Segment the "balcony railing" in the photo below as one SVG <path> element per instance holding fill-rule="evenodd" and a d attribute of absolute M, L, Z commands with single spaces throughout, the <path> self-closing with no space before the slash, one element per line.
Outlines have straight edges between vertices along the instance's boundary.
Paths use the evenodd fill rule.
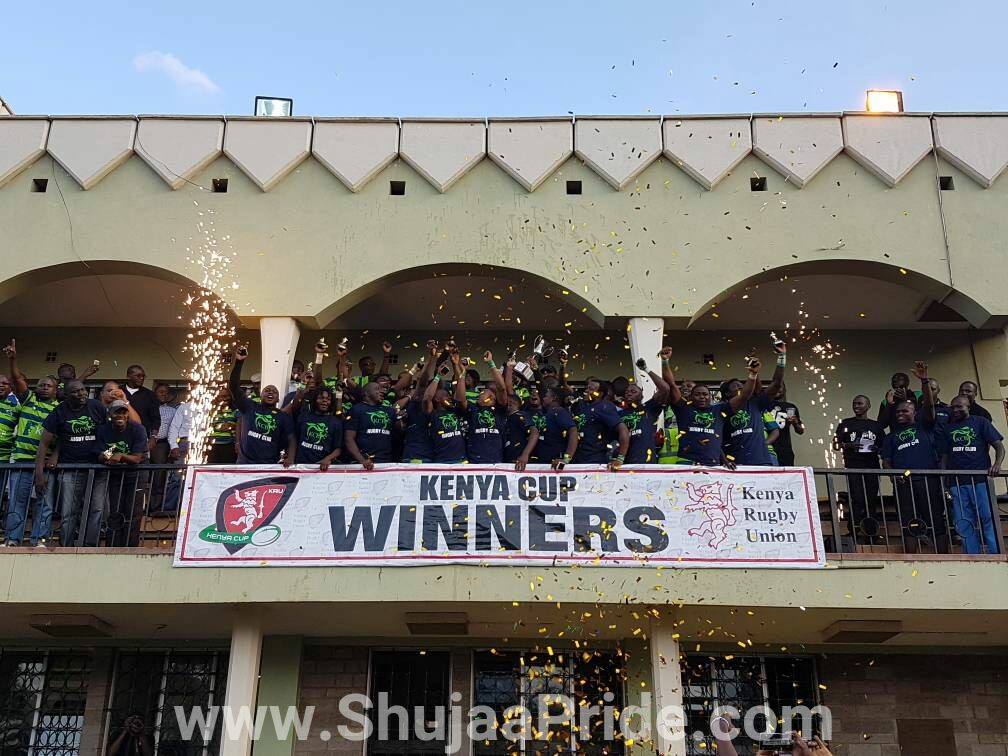
<path fill-rule="evenodd" d="M 815 469 L 821 523 L 827 554 L 1006 554 L 1003 520 L 1008 519 L 1008 473 L 992 478 L 966 470 L 891 470 Z M 0 464 L 0 525 L 7 546 L 146 548 L 172 550 L 177 532 L 177 517 L 186 468 L 181 465 L 143 465 L 126 469 L 94 465 L 62 465 L 47 474 L 47 489 L 41 497 L 34 491 L 34 464 Z"/>

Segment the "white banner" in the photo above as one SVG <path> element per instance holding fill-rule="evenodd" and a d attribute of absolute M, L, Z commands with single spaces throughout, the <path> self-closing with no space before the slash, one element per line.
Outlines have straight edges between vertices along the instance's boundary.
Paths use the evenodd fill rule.
<path fill-rule="evenodd" d="M 567 466 L 561 473 L 539 465 L 517 473 L 511 465 L 455 466 L 392 464 L 367 472 L 359 468 L 279 467 L 212 466 L 189 468 L 176 547 L 175 566 L 331 566 L 354 565 L 401 566 L 453 563 L 525 565 L 562 564 L 621 566 L 823 568 L 825 557 L 813 475 L 810 468 L 745 468 L 737 470 L 670 466 L 628 466 L 613 474 L 592 466 Z"/>

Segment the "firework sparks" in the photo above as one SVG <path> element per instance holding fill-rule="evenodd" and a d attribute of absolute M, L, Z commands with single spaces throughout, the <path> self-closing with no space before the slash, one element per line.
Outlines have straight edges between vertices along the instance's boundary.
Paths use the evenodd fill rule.
<path fill-rule="evenodd" d="M 189 330 L 185 348 L 191 356 L 190 380 L 193 386 L 189 396 L 191 419 L 187 464 L 199 464 L 205 461 L 209 436 L 212 428 L 223 370 L 222 356 L 234 344 L 235 330 L 226 301 L 227 296 L 239 288 L 230 275 L 230 267 L 235 252 L 226 250 L 230 236 L 218 237 L 215 230 L 212 210 L 198 210 L 198 243 L 187 249 L 187 260 L 200 271 L 199 289 L 189 295 L 185 302 L 189 316 Z"/>

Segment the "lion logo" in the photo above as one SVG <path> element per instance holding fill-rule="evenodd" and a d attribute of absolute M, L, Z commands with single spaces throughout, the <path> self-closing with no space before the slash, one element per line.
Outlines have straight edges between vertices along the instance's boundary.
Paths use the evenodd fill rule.
<path fill-rule="evenodd" d="M 751 415 L 747 410 L 743 409 L 735 413 L 730 420 L 731 425 L 735 428 L 739 428 L 748 427 L 751 423 Z"/>
<path fill-rule="evenodd" d="M 440 417 L 441 427 L 444 432 L 454 432 L 459 430 L 460 424 L 459 419 L 456 415 L 448 413 L 450 414 L 445 414 Z"/>
<path fill-rule="evenodd" d="M 478 412 L 478 420 L 483 426 L 489 429 L 494 429 L 496 426 L 496 417 L 494 411 L 487 409 L 483 409 Z"/>
<path fill-rule="evenodd" d="M 713 412 L 703 411 L 694 413 L 694 423 L 698 426 L 706 428 L 709 428 L 713 426 L 715 418 Z"/>
<path fill-rule="evenodd" d="M 306 422 L 306 435 L 308 440 L 313 443 L 320 444 L 324 443 L 328 436 L 328 428 L 325 423 L 319 422 Z"/>
<path fill-rule="evenodd" d="M 78 435 L 88 434 L 95 429 L 95 422 L 89 417 L 85 416 L 83 417 L 73 418 L 68 421 L 71 433 Z"/>
<path fill-rule="evenodd" d="M 640 412 L 633 412 L 625 414 L 621 417 L 621 421 L 627 428 L 631 432 L 638 430 L 641 421 L 642 413 Z"/>
<path fill-rule="evenodd" d="M 917 429 L 914 427 L 909 427 L 898 433 L 897 436 L 899 442 L 904 443 L 915 441 L 917 438 Z"/>
<path fill-rule="evenodd" d="M 257 430 L 267 434 L 271 434 L 275 432 L 278 426 L 276 418 L 271 414 L 259 413 L 255 413 L 254 423 Z"/>
<path fill-rule="evenodd" d="M 953 444 L 972 445 L 977 439 L 977 435 L 973 428 L 969 426 L 965 426 L 952 430 L 950 434 Z"/>

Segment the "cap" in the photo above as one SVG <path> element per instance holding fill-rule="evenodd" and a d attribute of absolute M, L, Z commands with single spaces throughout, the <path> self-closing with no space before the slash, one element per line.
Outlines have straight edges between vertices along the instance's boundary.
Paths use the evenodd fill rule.
<path fill-rule="evenodd" d="M 254 383 L 260 383 L 261 381 L 261 374 L 259 373 L 254 373 L 250 378 L 251 382 Z"/>
<path fill-rule="evenodd" d="M 127 401 L 120 399 L 116 399 L 108 406 L 108 410 L 110 414 L 115 412 L 120 409 L 128 411 L 130 405 Z"/>

